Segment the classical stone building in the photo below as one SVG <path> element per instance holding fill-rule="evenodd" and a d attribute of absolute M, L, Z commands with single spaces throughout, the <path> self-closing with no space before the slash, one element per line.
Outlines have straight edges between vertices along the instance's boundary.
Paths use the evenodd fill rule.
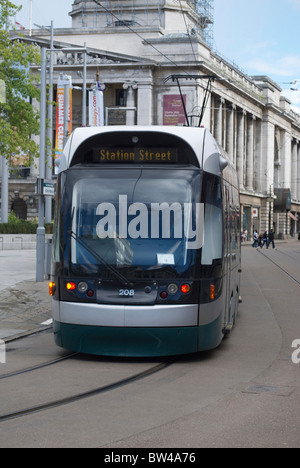
<path fill-rule="evenodd" d="M 300 228 L 300 145 L 300 116 L 291 111 L 290 103 L 281 93 L 280 87 L 266 76 L 247 76 L 238 68 L 215 53 L 203 39 L 207 18 L 201 17 L 196 0 L 134 0 L 119 0 L 101 1 L 101 6 L 90 0 L 75 0 L 70 13 L 72 20 L 72 28 L 54 29 L 54 45 L 57 50 L 54 59 L 54 84 L 61 73 L 72 76 L 73 90 L 73 128 L 82 124 L 82 89 L 76 89 L 82 87 L 83 55 L 79 52 L 62 52 L 63 47 L 87 46 L 87 88 L 94 87 L 97 75 L 104 91 L 104 106 L 106 110 L 106 124 L 171 125 L 199 124 L 202 106 L 206 101 L 202 124 L 211 130 L 219 144 L 224 147 L 238 171 L 241 185 L 242 225 L 251 237 L 254 228 L 261 232 L 273 228 L 279 237 L 294 235 Z M 32 184 L 36 176 L 36 170 L 32 168 L 23 180 L 23 186 L 18 179 L 18 197 L 27 204 L 27 215 L 33 215 L 37 206 L 35 198 L 32 206 Z M 31 37 L 25 35 L 24 40 L 36 42 L 42 47 L 49 47 L 49 31 L 34 30 Z M 10 207 L 15 200 L 14 187 L 15 182 L 10 180 Z M 187 116 L 182 109 L 178 82 L 186 105 Z M 176 75 L 178 79 L 167 78 Z"/>

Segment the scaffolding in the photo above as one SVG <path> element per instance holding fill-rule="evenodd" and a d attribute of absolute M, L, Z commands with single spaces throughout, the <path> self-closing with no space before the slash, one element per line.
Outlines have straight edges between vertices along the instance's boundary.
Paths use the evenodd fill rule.
<path fill-rule="evenodd" d="M 106 9 L 107 25 L 122 26 L 150 26 L 158 22 L 158 18 L 160 17 L 162 12 L 161 7 L 161 0 L 106 0 Z"/>
<path fill-rule="evenodd" d="M 163 24 L 162 18 L 166 9 L 172 10 L 176 6 L 179 11 L 184 8 L 185 12 L 190 12 L 190 22 L 189 29 L 193 34 L 197 33 L 211 48 L 213 47 L 214 17 L 214 0 L 102 0 L 100 5 L 90 0 L 75 0 L 73 6 L 77 5 L 72 14 L 78 16 L 77 23 L 79 27 L 92 28 L 115 26 L 144 27 L 149 28 Z"/>
<path fill-rule="evenodd" d="M 189 0 L 190 5 L 191 4 L 198 14 L 198 21 L 199 31 L 202 38 L 211 48 L 213 48 L 214 38 L 214 0 Z"/>

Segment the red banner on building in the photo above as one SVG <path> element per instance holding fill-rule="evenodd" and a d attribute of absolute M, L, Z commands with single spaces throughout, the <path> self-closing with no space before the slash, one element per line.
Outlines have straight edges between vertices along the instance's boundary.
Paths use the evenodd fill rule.
<path fill-rule="evenodd" d="M 185 125 L 186 123 L 185 113 L 180 95 L 164 95 L 163 104 L 163 126 L 180 125 Z M 186 94 L 183 98 L 186 105 Z"/>

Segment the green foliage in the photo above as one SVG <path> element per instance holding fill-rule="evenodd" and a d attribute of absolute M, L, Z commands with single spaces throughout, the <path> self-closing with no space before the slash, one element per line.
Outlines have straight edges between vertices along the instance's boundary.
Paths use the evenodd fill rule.
<path fill-rule="evenodd" d="M 8 223 L 0 223 L 0 234 L 36 234 L 38 223 L 35 221 L 31 221 L 23 220 L 18 218 L 12 210 L 8 218 Z M 46 234 L 53 234 L 53 224 L 45 224 Z"/>
<path fill-rule="evenodd" d="M 35 223 L 32 223 L 28 221 L 22 220 L 21 220 L 17 223 L 6 223 L 0 224 L 0 234 L 36 234 L 37 226 Z"/>
<path fill-rule="evenodd" d="M 13 3 L 7 0 L 0 0 L 0 80 L 5 81 L 6 91 L 6 102 L 0 104 L 0 154 L 8 159 L 15 153 L 28 155 L 25 164 L 30 165 L 34 157 L 38 157 L 38 145 L 32 141 L 31 136 L 39 134 L 39 113 L 32 105 L 32 99 L 39 99 L 40 92 L 37 84 L 37 77 L 30 72 L 30 64 L 40 64 L 40 51 L 38 47 L 26 44 L 20 40 L 11 40 L 8 32 L 6 28 L 7 17 L 14 16 L 21 7 L 16 7 Z"/>
<path fill-rule="evenodd" d="M 8 217 L 8 223 L 11 224 L 16 224 L 21 223 L 21 219 L 17 217 L 15 213 L 13 212 L 15 211 L 11 211 L 11 212 Z"/>

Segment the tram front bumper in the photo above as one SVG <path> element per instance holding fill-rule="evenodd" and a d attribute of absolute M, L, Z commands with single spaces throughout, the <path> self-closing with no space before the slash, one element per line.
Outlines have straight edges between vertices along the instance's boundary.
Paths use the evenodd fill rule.
<path fill-rule="evenodd" d="M 107 356 L 142 357 L 152 357 L 178 355 L 195 353 L 201 351 L 212 349 L 218 346 L 222 340 L 221 323 L 217 320 L 211 324 L 199 327 L 184 327 L 144 328 L 122 327 L 99 327 L 84 325 L 76 325 L 66 324 L 54 321 L 54 330 L 55 342 L 59 346 L 72 351 L 77 352 Z"/>
<path fill-rule="evenodd" d="M 107 305 L 57 302 L 53 300 L 54 336 L 57 345 L 70 350 L 90 354 L 113 356 L 144 357 L 167 356 L 194 353 L 203 350 L 215 348 L 222 339 L 222 325 L 219 318 L 211 323 L 199 326 L 199 306 L 194 304 L 145 306 L 113 306 Z"/>

